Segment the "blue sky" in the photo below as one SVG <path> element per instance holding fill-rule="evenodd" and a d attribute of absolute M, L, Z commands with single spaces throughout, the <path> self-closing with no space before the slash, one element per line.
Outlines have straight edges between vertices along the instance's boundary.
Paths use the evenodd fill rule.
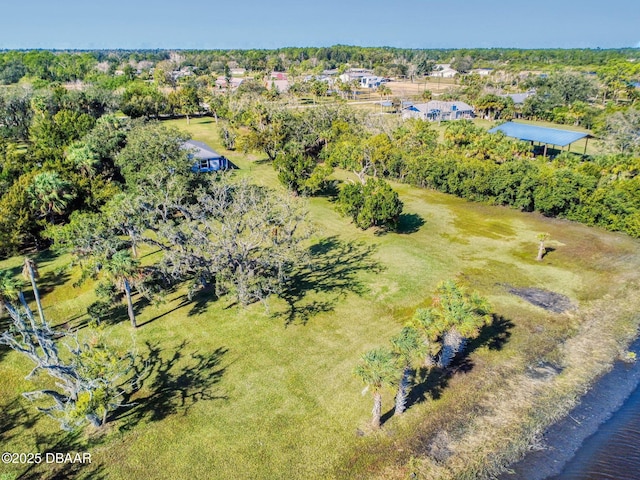
<path fill-rule="evenodd" d="M 29 48 L 273 48 L 287 46 L 327 46 L 337 44 L 426 48 L 461 47 L 569 48 L 574 47 L 599 47 L 604 48 L 640 46 L 640 0 L 535 0 L 526 2 L 497 0 L 358 0 L 319 0 L 308 2 L 304 0 L 267 1 L 263 0 L 157 0 L 151 1 L 121 0 L 3 0 L 0 4 L 0 49 Z"/>

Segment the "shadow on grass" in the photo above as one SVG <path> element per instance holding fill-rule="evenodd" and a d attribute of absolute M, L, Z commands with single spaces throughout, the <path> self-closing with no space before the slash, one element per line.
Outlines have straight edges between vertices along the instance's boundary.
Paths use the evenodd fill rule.
<path fill-rule="evenodd" d="M 42 276 L 36 281 L 39 293 L 43 297 L 52 292 L 54 288 L 67 283 L 70 279 L 70 275 L 67 269 L 58 269 L 60 270 L 51 271 Z M 30 287 L 26 294 L 33 296 Z"/>
<path fill-rule="evenodd" d="M 261 158 L 263 159 L 258 159 L 253 161 L 252 163 L 256 165 L 261 165 L 270 164 L 274 162 L 268 158 Z"/>
<path fill-rule="evenodd" d="M 210 303 L 218 301 L 218 297 L 216 294 L 215 284 L 210 284 L 203 288 L 202 288 L 192 295 L 190 302 L 192 305 L 188 313 L 188 316 L 194 316 L 206 312 L 207 309 Z"/>
<path fill-rule="evenodd" d="M 61 329 L 65 330 L 68 329 L 76 330 L 77 329 L 81 329 L 87 326 L 90 320 L 90 316 L 86 313 L 78 313 L 64 320 L 59 323 L 52 325 L 52 328 L 56 330 Z M 46 310 L 45 311 L 45 317 L 47 317 Z M 47 319 L 49 322 L 50 320 L 48 317 Z"/>
<path fill-rule="evenodd" d="M 36 254 L 32 257 L 36 264 L 39 268 L 53 261 L 58 258 L 58 254 L 48 247 L 47 249 L 41 251 Z"/>
<path fill-rule="evenodd" d="M 29 430 L 36 424 L 36 420 L 35 410 L 30 410 L 24 407 L 22 397 L 17 397 L 7 404 L 0 406 L 0 410 L 2 414 L 0 417 L 0 444 L 6 443 L 17 434 L 14 430 Z"/>
<path fill-rule="evenodd" d="M 161 249 L 154 249 L 156 250 L 152 250 L 139 257 L 139 261 L 140 260 L 153 255 L 162 251 Z"/>
<path fill-rule="evenodd" d="M 206 311 L 210 303 L 217 301 L 218 298 L 215 292 L 215 285 L 210 285 L 199 290 L 189 298 L 188 295 L 183 295 L 179 304 L 169 310 L 164 311 L 144 322 L 137 325 L 140 327 L 149 324 L 174 312 L 189 305 L 192 305 L 187 315 L 192 316 L 200 315 Z M 140 311 L 150 303 L 146 298 L 142 297 L 133 305 L 136 312 Z M 127 314 L 125 309 L 125 315 Z"/>
<path fill-rule="evenodd" d="M 469 342 L 467 348 L 461 355 L 468 355 L 477 349 L 485 345 L 491 350 L 501 350 L 508 341 L 511 336 L 510 330 L 514 327 L 513 321 L 497 314 L 492 314 L 492 321 L 489 325 L 485 325 L 481 330 L 479 336 Z"/>
<path fill-rule="evenodd" d="M 136 390 L 143 388 L 146 382 L 151 382 L 146 389 L 150 392 L 146 397 L 136 398 L 126 402 L 133 406 L 117 415 L 112 419 L 122 421 L 122 430 L 128 430 L 143 422 L 152 422 L 159 421 L 170 415 L 180 413 L 186 414 L 192 405 L 199 401 L 226 400 L 226 396 L 215 391 L 215 387 L 220 381 L 226 369 L 222 364 L 223 357 L 227 354 L 228 349 L 221 347 L 211 352 L 202 353 L 196 352 L 186 353 L 187 342 L 183 341 L 168 358 L 162 356 L 160 348 L 147 342 L 148 352 L 145 356 L 146 360 L 144 369 L 138 372 Z"/>
<path fill-rule="evenodd" d="M 425 367 L 421 367 L 414 372 L 414 387 L 408 392 L 406 405 L 407 409 L 414 405 L 418 404 L 430 399 L 435 400 L 439 399 L 447 386 L 451 377 L 450 371 L 436 367 L 429 368 Z M 393 415 L 393 409 L 390 413 Z"/>
<path fill-rule="evenodd" d="M 61 431 L 53 434 L 35 434 L 35 451 L 40 452 L 43 459 L 42 463 L 31 465 L 16 478 L 20 480 L 63 479 L 76 479 L 99 480 L 108 478 L 104 465 L 97 464 L 92 454 L 92 462 L 62 463 L 47 461 L 48 455 L 63 454 L 70 453 L 73 459 L 76 454 L 91 453 L 93 448 L 102 444 L 106 437 L 105 432 L 98 431 L 89 437 L 84 434 L 82 430 L 77 430 L 70 432 Z"/>
<path fill-rule="evenodd" d="M 545 251 L 542 256 L 543 259 L 548 255 L 553 252 L 556 251 L 556 248 L 552 247 L 547 247 L 546 246 Z"/>
<path fill-rule="evenodd" d="M 397 233 L 402 234 L 409 234 L 417 232 L 421 227 L 425 225 L 425 221 L 420 215 L 413 213 L 409 214 L 401 214 L 399 218 L 398 223 Z"/>
<path fill-rule="evenodd" d="M 478 337 L 468 342 L 466 349 L 458 353 L 446 369 L 436 367 L 428 368 L 422 367 L 414 372 L 414 385 L 407 397 L 407 408 L 429 399 L 436 400 L 440 398 L 451 377 L 459 373 L 467 373 L 473 369 L 474 364 L 469 355 L 482 346 L 486 346 L 491 350 L 501 350 L 508 341 L 511 335 L 510 331 L 514 326 L 512 321 L 498 314 L 493 314 L 491 323 L 482 328 Z M 393 411 L 387 412 L 389 417 L 393 415 Z"/>
<path fill-rule="evenodd" d="M 12 324 L 12 322 L 4 306 L 0 306 L 0 333 L 4 332 L 8 330 Z M 0 363 L 9 352 L 11 347 L 4 345 L 0 345 Z M 1 426 L 1 420 L 0 423 Z"/>
<path fill-rule="evenodd" d="M 137 323 L 138 329 L 166 316 L 186 306 L 190 303 L 186 295 L 184 295 L 180 303 L 174 307 L 159 314 L 141 323 Z M 134 305 L 134 312 L 137 316 L 142 309 L 150 304 L 150 301 L 144 297 L 140 297 Z M 124 308 L 123 313 L 123 317 L 121 316 L 120 320 L 129 320 L 128 316 L 127 307 L 123 306 Z"/>
<path fill-rule="evenodd" d="M 79 478 L 91 479 L 96 478 L 106 478 L 102 473 L 102 467 L 97 467 L 88 463 L 69 463 L 65 464 L 46 462 L 47 453 L 62 453 L 91 452 L 91 447 L 101 444 L 105 436 L 100 431 L 88 438 L 80 430 L 73 432 L 58 431 L 50 434 L 41 434 L 33 431 L 33 437 L 35 441 L 33 452 L 41 453 L 43 461 L 39 464 L 35 463 L 28 465 L 24 470 L 20 464 L 15 464 L 16 470 L 13 475 L 8 477 L 27 480 Z M 31 432 L 38 420 L 45 415 L 36 412 L 35 407 L 21 397 L 17 397 L 7 404 L 0 406 L 0 444 L 5 444 L 18 435 L 24 435 Z M 25 407 L 24 403 L 29 404 Z"/>
<path fill-rule="evenodd" d="M 285 311 L 275 313 L 274 316 L 284 318 L 286 325 L 297 323 L 305 325 L 312 317 L 320 313 L 333 311 L 337 303 L 349 293 L 361 296 L 369 290 L 359 278 L 360 272 L 371 272 L 378 273 L 383 270 L 382 266 L 371 257 L 377 247 L 362 243 L 350 241 L 344 241 L 335 236 L 323 239 L 309 248 L 310 262 L 293 273 L 285 291 L 279 296 L 286 301 L 288 307 Z M 312 293 L 323 295 L 323 299 L 315 299 L 308 301 L 307 296 Z"/>

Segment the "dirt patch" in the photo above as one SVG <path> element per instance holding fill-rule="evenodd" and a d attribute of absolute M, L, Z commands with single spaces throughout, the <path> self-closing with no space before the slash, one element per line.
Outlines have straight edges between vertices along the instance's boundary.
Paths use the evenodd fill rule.
<path fill-rule="evenodd" d="M 504 285 L 508 292 L 517 296 L 536 306 L 555 313 L 562 313 L 576 308 L 576 306 L 567 296 L 554 292 L 542 289 L 534 288 L 519 288 L 508 285 Z"/>
<path fill-rule="evenodd" d="M 536 365 L 528 367 L 527 370 L 527 374 L 531 379 L 546 381 L 550 380 L 560 373 L 561 369 L 549 363 L 545 362 L 541 362 Z"/>

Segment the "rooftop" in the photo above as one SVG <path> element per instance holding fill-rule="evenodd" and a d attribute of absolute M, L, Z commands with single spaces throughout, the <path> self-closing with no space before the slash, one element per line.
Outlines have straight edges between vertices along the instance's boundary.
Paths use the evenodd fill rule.
<path fill-rule="evenodd" d="M 563 147 L 583 138 L 592 136 L 587 133 L 538 126 L 513 122 L 508 122 L 488 130 L 490 134 L 499 131 L 503 132 L 507 136 L 527 141 L 535 141 L 551 145 Z"/>
<path fill-rule="evenodd" d="M 223 156 L 216 152 L 210 147 L 205 143 L 193 140 L 187 140 L 181 147 L 191 151 L 194 158 L 199 159 L 206 159 L 222 157 Z"/>
<path fill-rule="evenodd" d="M 452 111 L 456 110 L 461 111 L 473 111 L 473 107 L 464 102 L 460 101 L 441 101 L 433 100 L 426 103 L 413 104 L 409 105 L 415 110 L 420 111 L 424 111 L 428 112 L 433 110 L 448 111 Z"/>
<path fill-rule="evenodd" d="M 531 96 L 535 94 L 535 92 L 531 91 L 530 92 L 518 93 L 506 94 L 498 95 L 505 98 L 509 97 L 513 100 L 514 104 L 518 105 L 523 104 L 526 99 Z"/>

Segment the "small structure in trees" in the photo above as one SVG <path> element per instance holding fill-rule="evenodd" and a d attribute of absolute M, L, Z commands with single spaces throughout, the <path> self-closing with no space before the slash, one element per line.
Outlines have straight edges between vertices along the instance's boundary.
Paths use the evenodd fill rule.
<path fill-rule="evenodd" d="M 192 168 L 193 172 L 209 172 L 223 170 L 229 168 L 229 162 L 227 158 L 215 151 L 205 143 L 193 140 L 189 140 L 183 143 L 183 148 L 189 151 L 189 156 L 194 160 L 194 164 Z"/>
<path fill-rule="evenodd" d="M 439 101 L 433 100 L 428 102 L 410 105 L 403 109 L 402 114 L 402 119 L 415 118 L 432 121 L 440 121 L 464 119 L 473 119 L 475 115 L 473 107 L 462 101 Z"/>

